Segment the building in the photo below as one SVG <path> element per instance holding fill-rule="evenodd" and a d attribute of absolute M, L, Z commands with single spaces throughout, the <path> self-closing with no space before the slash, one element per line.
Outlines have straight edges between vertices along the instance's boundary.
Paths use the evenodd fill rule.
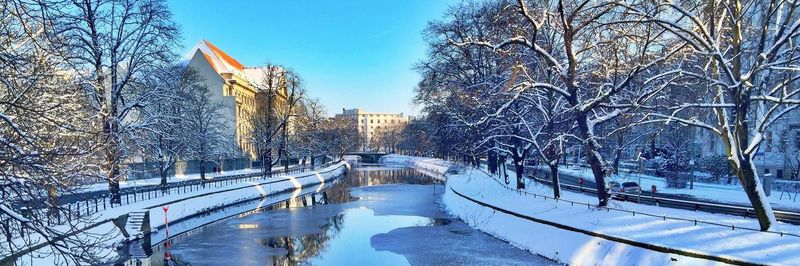
<path fill-rule="evenodd" d="M 252 141 L 252 125 L 248 121 L 250 117 L 259 107 L 256 100 L 256 95 L 260 92 L 258 87 L 264 77 L 260 73 L 264 72 L 261 67 L 247 67 L 206 40 L 202 40 L 184 56 L 184 64 L 190 67 L 202 77 L 206 86 L 210 89 L 216 99 L 225 106 L 223 113 L 226 130 L 245 154 L 250 155 L 251 159 L 255 159 L 258 153 Z M 286 90 L 279 90 L 277 100 L 286 102 Z"/>
<path fill-rule="evenodd" d="M 381 131 L 396 127 L 405 127 L 411 118 L 401 113 L 390 113 L 368 112 L 358 108 L 350 109 L 346 109 L 342 108 L 342 114 L 336 114 L 336 117 L 341 117 L 355 121 L 359 134 L 364 138 L 364 145 L 361 149 L 366 150 L 370 147 L 370 143 Z"/>
<path fill-rule="evenodd" d="M 792 171 L 797 168 L 800 161 L 800 112 L 792 112 L 773 123 L 764 133 L 762 142 L 754 157 L 753 162 L 758 171 L 758 175 L 762 177 L 768 174 L 773 178 L 782 179 L 787 179 L 791 178 Z M 719 137 L 707 131 L 698 129 L 695 136 L 694 144 L 698 147 L 699 157 L 714 155 L 726 155 L 725 147 Z"/>

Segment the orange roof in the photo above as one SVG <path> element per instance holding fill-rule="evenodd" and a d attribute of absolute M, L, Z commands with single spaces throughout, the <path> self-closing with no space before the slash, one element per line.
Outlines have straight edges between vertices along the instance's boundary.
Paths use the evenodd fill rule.
<path fill-rule="evenodd" d="M 217 56 L 223 60 L 228 64 L 236 69 L 241 71 L 244 67 L 244 65 L 239 62 L 218 48 L 206 40 L 204 40 L 208 46 Z"/>
<path fill-rule="evenodd" d="M 201 51 L 199 52 L 204 56 L 208 63 L 212 68 L 215 72 L 219 73 L 219 71 L 213 63 L 212 59 L 209 56 L 209 55 Z"/>

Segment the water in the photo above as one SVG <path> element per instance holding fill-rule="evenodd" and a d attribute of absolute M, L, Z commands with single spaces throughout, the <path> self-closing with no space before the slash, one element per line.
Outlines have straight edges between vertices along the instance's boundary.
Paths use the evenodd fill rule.
<path fill-rule="evenodd" d="M 181 265 L 295 265 L 299 264 L 322 265 L 465 265 L 553 264 L 552 262 L 530 253 L 513 247 L 504 242 L 471 228 L 439 210 L 439 200 L 444 187 L 433 179 L 410 169 L 370 168 L 355 168 L 337 183 L 313 196 L 308 195 L 219 221 L 174 238 L 170 249 L 174 259 Z M 149 262 L 153 265 L 161 264 L 160 258 L 154 257 Z"/>

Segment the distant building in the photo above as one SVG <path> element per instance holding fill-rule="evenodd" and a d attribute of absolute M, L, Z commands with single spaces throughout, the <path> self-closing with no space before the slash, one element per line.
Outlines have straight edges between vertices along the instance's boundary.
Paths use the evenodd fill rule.
<path fill-rule="evenodd" d="M 790 178 L 792 169 L 797 167 L 797 159 L 800 154 L 800 112 L 791 112 L 774 123 L 763 133 L 763 140 L 759 148 L 754 157 L 753 162 L 758 171 L 758 175 L 762 177 L 768 174 L 777 179 L 786 179 Z M 698 129 L 694 139 L 694 144 L 698 147 L 699 157 L 714 155 L 726 155 L 725 147 L 719 137 L 707 131 Z"/>
<path fill-rule="evenodd" d="M 244 153 L 249 154 L 252 159 L 256 158 L 258 153 L 252 142 L 252 127 L 248 120 L 253 113 L 261 107 L 257 106 L 256 96 L 259 92 L 256 86 L 263 80 L 262 67 L 247 67 L 206 40 L 202 40 L 184 56 L 184 63 L 190 67 L 200 75 L 216 99 L 224 104 L 226 108 L 223 113 L 227 130 L 231 137 L 236 139 L 238 145 Z M 286 101 L 286 89 L 278 91 L 276 101 Z"/>
<path fill-rule="evenodd" d="M 390 113 L 368 112 L 358 108 L 350 109 L 343 109 L 341 114 L 336 114 L 336 117 L 343 117 L 355 121 L 359 134 L 364 138 L 364 145 L 361 149 L 365 150 L 370 146 L 370 142 L 381 130 L 385 130 L 392 127 L 405 127 L 408 123 L 411 116 L 407 116 L 402 113 Z"/>

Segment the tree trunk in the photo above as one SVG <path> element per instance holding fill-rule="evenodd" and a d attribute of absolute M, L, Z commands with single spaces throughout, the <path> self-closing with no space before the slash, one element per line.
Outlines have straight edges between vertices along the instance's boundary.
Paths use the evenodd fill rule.
<path fill-rule="evenodd" d="M 160 185 L 162 189 L 162 190 L 166 189 L 167 183 L 167 175 L 166 170 L 164 166 L 166 164 L 162 161 L 159 161 L 159 172 L 161 180 Z"/>
<path fill-rule="evenodd" d="M 261 154 L 261 166 L 263 167 L 262 172 L 266 178 L 266 176 L 272 176 L 270 173 L 272 169 L 272 160 L 269 155 L 271 151 L 270 149 L 265 149 L 264 153 Z"/>
<path fill-rule="evenodd" d="M 516 188 L 519 189 L 525 189 L 525 185 L 523 177 L 524 175 L 524 157 L 525 159 L 524 152 L 520 153 L 516 147 L 514 150 L 513 148 L 512 160 L 515 167 L 516 183 Z"/>
<path fill-rule="evenodd" d="M 58 220 L 60 213 L 59 214 L 58 201 L 58 194 L 57 187 L 53 185 L 46 185 L 47 189 L 48 199 L 48 216 L 54 218 Z"/>
<path fill-rule="evenodd" d="M 619 165 L 622 149 L 618 149 L 615 149 L 614 157 L 612 165 L 614 173 L 618 175 L 619 173 Z"/>
<path fill-rule="evenodd" d="M 560 198 L 560 185 L 558 169 L 558 164 L 549 164 L 549 166 L 551 174 L 552 183 L 554 195 L 555 198 Z"/>
<path fill-rule="evenodd" d="M 120 170 L 119 171 L 118 143 L 112 133 L 110 133 L 110 129 L 109 127 L 107 134 L 111 134 L 108 137 L 110 138 L 109 143 L 106 144 L 105 150 L 106 158 L 106 162 L 108 169 L 108 175 L 109 193 L 111 200 L 111 204 L 121 204 L 121 199 L 119 182 L 119 178 Z"/>
<path fill-rule="evenodd" d="M 763 184 L 759 178 L 755 166 L 751 160 L 746 158 L 738 160 L 740 167 L 736 169 L 738 177 L 756 214 L 761 230 L 766 231 L 770 229 L 773 225 L 777 223 L 775 216 L 764 190 Z"/>
<path fill-rule="evenodd" d="M 204 159 L 200 159 L 199 161 L 200 169 L 200 173 L 201 181 L 204 185 L 206 181 L 205 172 L 206 160 Z"/>
<path fill-rule="evenodd" d="M 109 182 L 109 192 L 111 199 L 111 203 L 114 204 L 121 204 L 121 197 L 120 193 L 119 180 L 118 181 L 116 177 L 119 175 L 119 170 L 116 166 L 112 166 L 112 167 L 109 173 L 108 184 Z"/>
<path fill-rule="evenodd" d="M 598 198 L 599 201 L 598 206 L 602 207 L 607 206 L 608 200 L 608 194 L 605 187 L 606 186 L 605 177 L 606 177 L 605 164 L 599 152 L 600 145 L 596 140 L 593 133 L 593 129 L 589 123 L 586 113 L 580 113 L 576 115 L 578 125 L 579 133 L 584 140 L 587 159 L 587 161 L 591 167 L 595 180 Z"/>
<path fill-rule="evenodd" d="M 525 189 L 525 185 L 523 177 L 524 175 L 524 166 L 522 162 L 520 161 L 514 160 L 516 176 L 517 189 Z"/>
<path fill-rule="evenodd" d="M 507 185 L 510 183 L 508 177 L 506 161 L 506 157 L 505 155 L 502 155 L 498 156 L 498 164 L 501 170 L 502 170 L 501 177 L 504 178 L 505 184 Z"/>
<path fill-rule="evenodd" d="M 487 159 L 488 169 L 492 175 L 496 174 L 497 172 L 497 154 L 495 151 L 491 150 L 488 153 Z"/>

